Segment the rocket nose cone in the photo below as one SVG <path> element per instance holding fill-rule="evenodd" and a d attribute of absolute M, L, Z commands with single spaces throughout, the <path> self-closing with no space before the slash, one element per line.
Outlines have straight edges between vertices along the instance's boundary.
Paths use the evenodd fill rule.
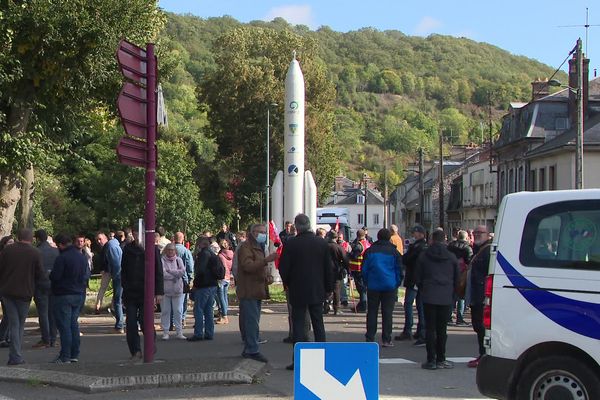
<path fill-rule="evenodd" d="M 286 76 L 286 80 L 294 78 L 301 77 L 303 80 L 303 74 L 298 61 L 294 59 L 295 60 L 292 60 L 289 66 Z"/>

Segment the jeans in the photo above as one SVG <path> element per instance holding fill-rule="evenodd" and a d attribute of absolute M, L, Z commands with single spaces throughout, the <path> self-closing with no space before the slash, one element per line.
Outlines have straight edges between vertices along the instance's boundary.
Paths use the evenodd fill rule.
<path fill-rule="evenodd" d="M 34 301 L 36 305 L 38 315 L 38 319 L 41 333 L 41 340 L 47 344 L 52 344 L 56 341 L 57 333 L 57 327 L 53 310 L 53 297 L 50 293 L 50 289 L 44 289 L 36 288 L 35 290 Z"/>
<path fill-rule="evenodd" d="M 453 305 L 453 309 L 456 309 L 456 322 L 464 322 L 465 301 L 464 298 L 458 298 Z M 451 320 L 451 315 L 450 318 Z"/>
<path fill-rule="evenodd" d="M 348 277 L 347 276 L 341 281 L 340 296 L 340 301 L 343 302 L 348 302 L 348 290 L 347 285 L 348 281 Z"/>
<path fill-rule="evenodd" d="M 244 347 L 243 354 L 254 354 L 259 353 L 259 345 L 258 345 L 261 308 L 262 301 L 254 299 L 242 299 L 239 300 L 240 304 L 240 315 L 243 315 L 244 337 Z"/>
<path fill-rule="evenodd" d="M 60 334 L 60 339 L 61 347 L 59 357 L 61 360 L 65 361 L 79 357 L 80 347 L 80 334 L 78 322 L 79 314 L 81 310 L 82 298 L 81 294 L 72 294 L 68 295 L 53 296 L 53 311 L 57 327 Z"/>
<path fill-rule="evenodd" d="M 168 334 L 171 320 L 171 314 L 173 317 L 173 323 L 175 327 L 177 335 L 182 332 L 182 320 L 183 302 L 184 294 L 179 294 L 177 295 L 164 295 L 160 303 L 161 307 L 161 325 L 164 333 Z"/>
<path fill-rule="evenodd" d="M 428 328 L 426 331 L 426 339 L 427 361 L 430 362 L 440 362 L 445 361 L 445 352 L 447 337 L 447 326 L 448 316 L 451 310 L 451 305 L 444 305 L 424 304 L 424 310 L 426 321 Z"/>
<path fill-rule="evenodd" d="M 5 341 L 9 341 L 9 320 L 8 320 L 6 308 L 3 299 L 0 299 L 0 300 L 2 311 L 3 318 L 0 322 L 0 342 Z"/>
<path fill-rule="evenodd" d="M 374 341 L 377 328 L 378 311 L 381 303 L 382 325 L 382 343 L 390 343 L 392 338 L 393 311 L 397 297 L 397 290 L 387 291 L 380 291 L 368 290 L 367 295 L 368 300 L 367 321 L 367 331 L 365 336 L 367 341 Z"/>
<path fill-rule="evenodd" d="M 367 303 L 367 299 L 366 288 L 364 285 L 361 271 L 351 271 L 352 277 L 354 281 L 357 291 L 359 295 L 359 301 L 356 307 L 357 311 L 366 311 Z"/>
<path fill-rule="evenodd" d="M 138 300 L 129 300 L 125 303 L 126 319 L 126 338 L 130 353 L 132 355 L 142 351 L 140 338 L 138 330 L 138 326 L 144 329 L 144 299 Z M 144 332 L 145 341 L 150 337 Z M 153 341 L 156 337 L 153 327 Z"/>
<path fill-rule="evenodd" d="M 217 287 L 208 287 L 202 288 L 194 289 L 193 295 L 194 305 L 193 311 L 195 320 L 194 333 L 194 337 L 201 337 L 205 339 L 213 339 L 214 333 L 213 306 L 217 290 Z"/>
<path fill-rule="evenodd" d="M 317 304 L 292 306 L 293 343 L 309 341 L 307 335 L 305 328 L 307 324 L 307 313 L 309 314 L 311 323 L 312 324 L 315 342 L 325 342 L 326 338 L 323 319 L 323 306 L 321 302 Z"/>
<path fill-rule="evenodd" d="M 226 317 L 228 314 L 228 295 L 229 281 L 225 280 L 221 280 L 219 285 L 217 288 L 217 300 L 219 311 L 221 317 Z"/>
<path fill-rule="evenodd" d="M 484 304 L 471 304 L 471 314 L 473 330 L 477 333 L 479 352 L 479 356 L 485 355 L 485 348 L 483 344 L 485 333 L 485 328 L 483 322 L 483 314 Z"/>
<path fill-rule="evenodd" d="M 405 316 L 405 323 L 404 327 L 403 332 L 409 335 L 413 334 L 412 333 L 413 321 L 413 304 L 416 300 L 417 304 L 416 304 L 418 315 L 418 321 L 416 333 L 415 335 L 420 339 L 425 339 L 425 333 L 426 323 L 423 308 L 422 301 L 421 303 L 419 294 L 417 290 L 411 287 L 405 290 L 404 306 Z"/>
<path fill-rule="evenodd" d="M 29 310 L 30 302 L 7 297 L 3 298 L 6 311 L 6 318 L 8 318 L 10 343 L 8 364 L 17 364 L 23 362 L 21 351 L 21 346 L 23 338 L 25 321 Z"/>
<path fill-rule="evenodd" d="M 112 300 L 114 311 L 114 315 L 116 320 L 115 325 L 115 329 L 122 329 L 124 324 L 123 321 L 123 310 L 122 299 L 123 289 L 121 281 L 121 276 L 120 272 L 117 274 L 113 275 L 112 279 L 113 289 L 113 300 Z"/>

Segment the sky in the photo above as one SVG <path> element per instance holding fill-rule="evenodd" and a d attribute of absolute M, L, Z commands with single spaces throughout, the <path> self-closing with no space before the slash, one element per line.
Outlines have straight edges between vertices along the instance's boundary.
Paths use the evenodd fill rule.
<path fill-rule="evenodd" d="M 204 18 L 228 15 L 242 22 L 257 20 L 269 21 L 277 17 L 282 17 L 290 23 L 306 25 L 314 30 L 326 25 L 334 30 L 344 32 L 370 27 L 380 30 L 398 30 L 406 34 L 426 37 L 433 33 L 467 38 L 492 44 L 515 54 L 533 58 L 555 68 L 559 67 L 574 46 L 578 37 L 584 40 L 584 52 L 586 48 L 585 35 L 586 7 L 589 8 L 589 26 L 588 33 L 587 54 L 590 59 L 590 76 L 596 67 L 600 75 L 600 1 L 596 0 L 435 0 L 431 1 L 423 0 L 264 0 L 159 0 L 159 6 L 165 10 L 180 14 L 191 14 Z"/>

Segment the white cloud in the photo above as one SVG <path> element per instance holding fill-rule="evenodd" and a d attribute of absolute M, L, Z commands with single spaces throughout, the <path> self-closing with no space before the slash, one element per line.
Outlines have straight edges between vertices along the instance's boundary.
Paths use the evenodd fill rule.
<path fill-rule="evenodd" d="M 421 20 L 417 25 L 415 29 L 414 34 L 420 36 L 426 36 L 435 31 L 438 27 L 439 29 L 442 25 L 441 21 L 435 19 L 435 18 L 428 16 L 424 16 Z"/>
<path fill-rule="evenodd" d="M 305 25 L 314 28 L 314 17 L 310 5 L 285 5 L 272 8 L 263 19 L 267 21 L 270 21 L 278 17 L 281 17 L 291 24 L 298 25 Z"/>

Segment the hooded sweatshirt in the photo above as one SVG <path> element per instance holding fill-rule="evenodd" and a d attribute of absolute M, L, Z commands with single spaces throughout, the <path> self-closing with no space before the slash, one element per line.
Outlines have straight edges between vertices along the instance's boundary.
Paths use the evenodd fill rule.
<path fill-rule="evenodd" d="M 443 243 L 434 243 L 418 257 L 415 273 L 415 281 L 421 294 L 421 298 L 424 304 L 443 305 L 451 305 L 453 301 L 455 291 L 459 282 L 459 271 L 458 262 L 454 254 L 448 251 Z"/>

